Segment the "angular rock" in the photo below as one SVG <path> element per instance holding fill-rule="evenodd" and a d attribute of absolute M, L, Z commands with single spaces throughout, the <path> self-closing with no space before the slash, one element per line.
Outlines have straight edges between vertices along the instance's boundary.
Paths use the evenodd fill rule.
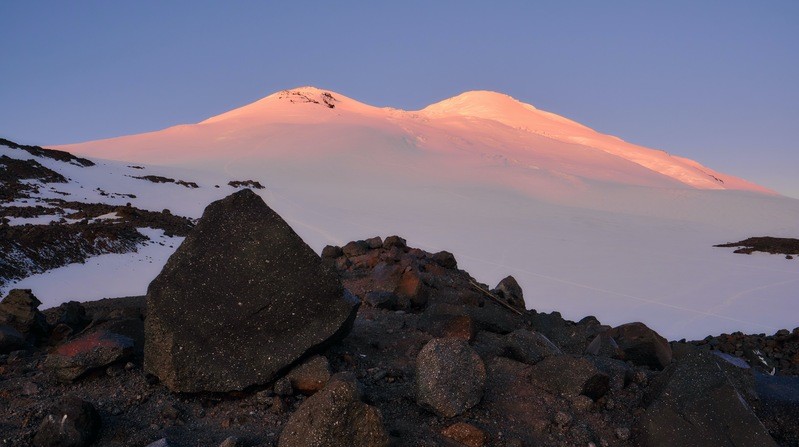
<path fill-rule="evenodd" d="M 648 366 L 654 369 L 663 369 L 671 363 L 672 357 L 672 352 L 671 347 L 667 340 L 648 327 L 644 324 L 639 322 L 625 324 L 614 328 L 609 331 L 609 335 L 615 340 L 618 346 L 624 353 L 624 360 L 630 361 L 637 365 L 644 366 Z"/>
<path fill-rule="evenodd" d="M 134 344 L 133 340 L 124 336 L 105 331 L 98 331 L 83 336 L 60 346 L 47 356 L 44 367 L 53 371 L 59 380 L 67 382 L 74 380 L 92 369 L 100 368 L 125 359 L 133 354 Z"/>
<path fill-rule="evenodd" d="M 422 280 L 417 270 L 409 270 L 403 273 L 395 290 L 395 293 L 401 301 L 406 300 L 410 302 L 411 307 L 418 308 L 424 308 L 428 301 L 429 297 L 429 290 Z"/>
<path fill-rule="evenodd" d="M 76 397 L 65 397 L 57 405 L 48 412 L 33 438 L 33 445 L 37 447 L 82 447 L 91 445 L 100 430 L 101 422 L 100 416 L 91 404 Z"/>
<path fill-rule="evenodd" d="M 369 244 L 365 241 L 352 241 L 343 246 L 342 249 L 343 254 L 350 258 L 360 256 L 366 254 L 370 249 Z"/>
<path fill-rule="evenodd" d="M 447 269 L 457 269 L 457 262 L 453 254 L 447 251 L 441 251 L 436 253 L 432 255 L 432 260 L 439 265 Z"/>
<path fill-rule="evenodd" d="M 522 311 L 526 310 L 523 294 L 523 290 L 513 276 L 508 276 L 499 282 L 496 288 L 491 292 L 493 293 L 506 301 L 511 306 Z"/>
<path fill-rule="evenodd" d="M 323 248 L 321 255 L 322 258 L 329 258 L 333 259 L 343 255 L 343 250 L 340 248 L 342 247 L 329 245 Z"/>
<path fill-rule="evenodd" d="M 402 249 L 407 247 L 407 242 L 405 239 L 395 235 L 396 236 L 390 236 L 385 239 L 383 243 L 383 248 L 388 249 L 395 247 Z"/>
<path fill-rule="evenodd" d="M 77 333 L 87 326 L 91 321 L 91 319 L 87 317 L 85 308 L 81 303 L 74 301 L 69 301 L 58 306 L 57 310 L 58 319 L 55 324 L 63 324 L 71 328 L 74 333 Z"/>
<path fill-rule="evenodd" d="M 524 329 L 519 329 L 512 332 L 506 336 L 507 347 L 509 356 L 514 359 L 532 365 L 538 363 L 546 357 L 554 355 L 561 355 L 563 352 L 541 333 Z"/>
<path fill-rule="evenodd" d="M 26 338 L 31 337 L 35 340 L 45 336 L 48 331 L 48 325 L 45 316 L 37 309 L 42 303 L 33 295 L 30 289 L 12 289 L 0 303 L 0 325 L 7 325 L 14 328 Z"/>
<path fill-rule="evenodd" d="M 403 310 L 408 307 L 409 302 L 406 300 L 406 305 L 402 307 L 401 301 L 395 293 L 386 291 L 371 291 L 365 294 L 364 301 L 372 307 L 380 309 L 397 310 Z"/>
<path fill-rule="evenodd" d="M 416 400 L 418 405 L 431 410 L 440 416 L 453 417 L 464 412 L 479 403 L 482 398 L 486 379 L 486 368 L 481 358 L 464 340 L 449 338 L 432 339 L 425 345 L 417 356 L 416 365 Z"/>
<path fill-rule="evenodd" d="M 381 413 L 378 409 L 362 402 L 358 383 L 352 374 L 342 373 L 332 377 L 325 388 L 305 400 L 291 416 L 281 434 L 278 447 L 336 447 L 341 446 L 364 447 L 387 447 L 390 439 L 383 426 Z"/>
<path fill-rule="evenodd" d="M 571 397 L 583 394 L 595 400 L 605 395 L 610 387 L 610 378 L 595 367 L 592 363 L 585 359 L 568 355 L 548 356 L 532 367 L 530 379 L 532 384 L 552 393 Z"/>
<path fill-rule="evenodd" d="M 23 349 L 25 346 L 24 336 L 12 326 L 0 325 L 0 354 L 6 354 L 16 350 Z"/>
<path fill-rule="evenodd" d="M 383 241 L 381 237 L 377 236 L 365 240 L 364 242 L 368 245 L 369 248 L 373 250 L 375 249 L 379 249 L 383 247 Z"/>
<path fill-rule="evenodd" d="M 346 335 L 352 327 L 359 300 L 344 290 L 336 273 L 273 211 L 253 192 L 245 189 L 209 205 L 200 220 L 149 287 L 147 298 L 148 315 L 145 321 L 145 371 L 159 377 L 172 391 L 186 392 L 242 390 L 250 385 L 268 383 L 280 372 L 306 354 Z"/>
<path fill-rule="evenodd" d="M 486 443 L 486 435 L 484 431 L 470 424 L 462 422 L 458 422 L 444 429 L 442 432 L 443 435 L 467 447 L 483 447 Z"/>
<path fill-rule="evenodd" d="M 307 395 L 313 394 L 324 388 L 331 376 L 330 366 L 327 358 L 317 354 L 300 365 L 291 370 L 287 376 L 293 389 Z"/>
<path fill-rule="evenodd" d="M 688 354 L 681 360 L 667 368 L 650 387 L 653 392 L 645 412 L 639 419 L 637 427 L 637 445 L 644 447 L 676 446 L 689 447 L 711 446 L 728 447 L 760 446 L 765 447 L 777 445 L 762 424 L 748 406 L 718 362 L 722 360 L 706 352 L 696 351 Z"/>
<path fill-rule="evenodd" d="M 221 447 L 238 447 L 242 446 L 242 444 L 238 438 L 236 437 L 231 436 L 227 438 L 218 446 Z"/>
<path fill-rule="evenodd" d="M 467 315 L 455 315 L 443 313 L 431 313 L 425 312 L 420 319 L 418 325 L 419 329 L 435 337 L 442 338 L 458 338 L 467 341 L 471 341 L 475 335 L 475 324 L 471 317 Z"/>
<path fill-rule="evenodd" d="M 615 339 L 611 336 L 609 330 L 596 336 L 586 348 L 585 353 L 590 355 L 620 359 L 624 359 L 624 353 L 620 348 Z"/>

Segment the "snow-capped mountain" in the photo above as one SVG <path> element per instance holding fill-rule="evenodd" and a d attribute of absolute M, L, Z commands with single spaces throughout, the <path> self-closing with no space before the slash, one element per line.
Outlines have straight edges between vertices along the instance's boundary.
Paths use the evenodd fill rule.
<path fill-rule="evenodd" d="M 195 124 L 181 125 L 155 132 L 57 147 L 94 161 L 109 173 L 103 191 L 137 196 L 118 200 L 146 210 L 170 209 L 173 213 L 197 218 L 206 204 L 231 192 L 230 180 L 257 180 L 266 187 L 257 191 L 315 249 L 376 235 L 400 234 L 416 247 L 453 251 L 460 265 L 481 281 L 493 284 L 510 273 L 523 285 L 528 307 L 544 311 L 558 310 L 573 320 L 592 313 L 608 324 L 640 320 L 670 338 L 697 337 L 725 331 L 768 332 L 797 325 L 790 304 L 797 283 L 799 264 L 780 257 L 763 255 L 742 256 L 711 245 L 758 235 L 794 237 L 799 233 L 799 202 L 749 182 L 717 172 L 688 159 L 628 143 L 495 92 L 468 92 L 414 112 L 370 106 L 334 92 L 306 87 L 275 93 L 258 101 Z M 60 300 L 143 293 L 151 276 L 128 274 L 129 289 L 113 289 L 113 279 L 99 280 L 91 291 L 70 292 L 69 280 L 55 271 L 25 279 L 17 285 L 33 288 L 39 297 L 58 277 L 52 300 Z M 138 180 L 135 166 L 145 167 L 147 174 L 198 183 L 196 188 Z M 101 271 L 103 254 L 96 265 L 73 267 L 69 277 L 94 277 Z M 77 184 L 97 182 L 83 172 L 69 174 Z M 151 260 L 154 265 L 165 262 L 169 250 Z M 78 194 L 94 186 L 67 192 Z"/>

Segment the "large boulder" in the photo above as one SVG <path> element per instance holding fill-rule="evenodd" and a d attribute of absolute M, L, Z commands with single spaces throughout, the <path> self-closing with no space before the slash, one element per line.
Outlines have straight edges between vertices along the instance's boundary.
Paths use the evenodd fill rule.
<path fill-rule="evenodd" d="M 251 385 L 268 383 L 303 356 L 347 334 L 352 327 L 359 301 L 344 289 L 336 273 L 258 196 L 250 190 L 243 190 L 208 206 L 197 224 L 148 288 L 144 368 L 176 392 L 222 392 L 243 389 Z"/>
<path fill-rule="evenodd" d="M 761 446 L 766 447 L 777 445 L 763 425 L 751 410 L 720 362 L 725 361 L 705 352 L 697 350 L 688 354 L 682 359 L 665 370 L 650 386 L 649 404 L 644 414 L 640 417 L 636 428 L 638 445 L 645 447 L 677 446 L 690 447 L 712 446 L 727 447 Z"/>
<path fill-rule="evenodd" d="M 537 363 L 549 356 L 562 354 L 560 349 L 541 333 L 524 329 L 519 329 L 505 336 L 507 347 L 509 357 L 522 362 L 532 365 Z"/>
<path fill-rule="evenodd" d="M 99 432 L 101 425 L 101 420 L 99 414 L 91 404 L 76 397 L 65 397 L 60 401 L 46 414 L 33 439 L 33 446 L 38 447 L 82 447 L 91 445 Z"/>
<path fill-rule="evenodd" d="M 550 355 L 537 363 L 531 368 L 530 380 L 532 384 L 550 393 L 570 397 L 584 395 L 596 400 L 605 395 L 610 388 L 610 378 L 587 359 L 569 355 Z"/>
<path fill-rule="evenodd" d="M 623 359 L 632 362 L 637 365 L 644 366 L 659 370 L 664 368 L 672 362 L 672 352 L 671 347 L 667 340 L 641 322 L 622 324 L 608 331 L 608 335 L 614 339 L 617 346 L 623 353 Z"/>
<path fill-rule="evenodd" d="M 48 331 L 48 325 L 45 316 L 37 309 L 42 303 L 35 297 L 30 289 L 12 289 L 0 303 L 0 325 L 5 325 L 10 326 L 27 338 L 35 341 L 45 336 Z"/>
<path fill-rule="evenodd" d="M 486 379 L 486 368 L 480 356 L 463 339 L 449 338 L 439 338 L 432 340 L 425 345 L 417 356 L 416 369 L 416 396 L 417 404 L 434 412 L 442 417 L 453 417 L 462 413 L 479 403 L 482 398 Z"/>
<path fill-rule="evenodd" d="M 363 447 L 385 447 L 389 445 L 389 437 L 384 428 L 380 411 L 374 407 L 362 402 L 358 383 L 352 374 L 342 373 L 334 376 L 322 390 L 305 400 L 291 416 L 281 434 L 278 447 L 336 447 L 340 446 Z"/>
<path fill-rule="evenodd" d="M 519 310 L 524 311 L 526 310 L 525 303 L 523 295 L 523 291 L 521 287 L 513 276 L 508 276 L 500 281 L 493 291 L 491 292 L 503 299 L 511 306 Z"/>

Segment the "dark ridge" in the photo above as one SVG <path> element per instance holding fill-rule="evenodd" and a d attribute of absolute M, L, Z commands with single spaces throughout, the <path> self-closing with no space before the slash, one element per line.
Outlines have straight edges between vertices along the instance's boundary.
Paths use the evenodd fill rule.
<path fill-rule="evenodd" d="M 252 180 L 245 180 L 241 181 L 237 180 L 229 181 L 228 185 L 235 188 L 242 188 L 240 187 L 259 189 L 263 189 L 265 188 L 260 182 Z"/>
<path fill-rule="evenodd" d="M 194 182 L 190 182 L 182 180 L 177 180 L 170 178 L 161 176 L 153 175 L 148 175 L 144 176 L 130 176 L 131 178 L 149 181 L 155 183 L 174 183 L 192 189 L 199 188 L 198 184 Z"/>
<path fill-rule="evenodd" d="M 716 245 L 713 247 L 722 247 L 729 248 L 740 247 L 733 253 L 750 254 L 756 251 L 774 254 L 794 255 L 799 254 L 799 239 L 787 238 L 765 237 L 752 237 L 738 242 Z"/>
<path fill-rule="evenodd" d="M 74 156 L 68 152 L 64 151 L 43 148 L 39 146 L 29 145 L 22 145 L 0 137 L 0 145 L 4 145 L 11 148 L 23 150 L 35 156 L 50 158 L 55 160 L 69 163 L 84 167 L 94 166 L 95 163 L 87 159 Z"/>
<path fill-rule="evenodd" d="M 2 155 L 0 159 L 0 182 L 4 185 L 0 190 L 0 200 L 6 201 L 10 201 L 20 197 L 27 197 L 28 192 L 38 192 L 38 186 L 24 182 L 23 180 L 37 180 L 43 183 L 66 183 L 67 179 L 60 174 L 43 166 L 35 160 L 21 160 Z"/>

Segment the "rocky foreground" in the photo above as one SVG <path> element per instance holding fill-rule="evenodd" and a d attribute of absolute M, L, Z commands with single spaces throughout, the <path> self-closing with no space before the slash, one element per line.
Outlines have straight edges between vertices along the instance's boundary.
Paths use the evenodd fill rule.
<path fill-rule="evenodd" d="M 254 194 L 246 190 L 211 205 L 148 291 L 148 296 L 65 304 L 42 312 L 32 291 L 14 290 L 0 303 L 0 445 L 15 446 L 584 446 L 799 446 L 799 328 L 770 335 L 730 334 L 694 342 L 669 342 L 639 322 L 612 328 L 589 316 L 578 322 L 524 308 L 523 291 L 511 276 L 492 289 L 458 268 L 456 259 L 448 252 L 431 253 L 409 247 L 401 237 L 374 238 L 324 250 L 320 259 Z"/>

